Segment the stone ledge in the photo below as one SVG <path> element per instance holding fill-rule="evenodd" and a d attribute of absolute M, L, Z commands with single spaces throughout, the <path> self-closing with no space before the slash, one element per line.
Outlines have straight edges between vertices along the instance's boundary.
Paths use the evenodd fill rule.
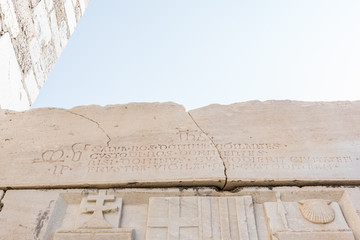
<path fill-rule="evenodd" d="M 360 117 L 360 102 L 312 103 L 308 102 L 270 101 L 241 103 L 226 106 L 214 105 L 186 112 L 182 106 L 174 103 L 135 103 L 103 107 L 97 106 L 81 106 L 69 110 L 52 108 L 48 109 L 36 109 L 21 113 L 0 110 L 0 158 L 4 167 L 0 169 L 0 188 L 18 188 L 131 187 L 212 186 L 229 190 L 241 186 L 265 186 L 288 185 L 296 186 L 317 185 L 352 185 L 360 184 L 360 126 L 357 121 Z"/>

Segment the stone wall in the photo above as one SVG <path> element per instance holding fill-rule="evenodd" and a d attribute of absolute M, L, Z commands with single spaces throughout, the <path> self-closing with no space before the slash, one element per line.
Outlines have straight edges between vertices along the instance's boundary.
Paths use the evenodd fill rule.
<path fill-rule="evenodd" d="M 7 110 L 0 110 L 0 240 L 20 239 L 51 240 L 145 240 L 360 240 L 360 124 L 360 102 L 312 103 L 308 102 L 274 101 L 260 102 L 255 101 L 224 106 L 213 105 L 186 112 L 183 106 L 173 103 L 135 103 L 102 107 L 98 106 L 80 106 L 69 110 L 54 108 L 34 109 L 20 113 Z"/>
<path fill-rule="evenodd" d="M 40 89 L 45 82 L 53 66 L 66 45 L 69 38 L 73 32 L 77 23 L 83 14 L 87 5 L 90 0 L 0 0 L 0 109 L 25 110 L 35 101 Z"/>

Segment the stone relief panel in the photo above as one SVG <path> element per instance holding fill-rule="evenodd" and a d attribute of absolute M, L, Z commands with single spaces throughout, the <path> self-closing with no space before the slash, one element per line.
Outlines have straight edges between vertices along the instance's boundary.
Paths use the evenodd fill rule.
<path fill-rule="evenodd" d="M 57 230 L 54 237 L 54 240 L 90 239 L 95 240 L 100 240 L 104 239 L 113 240 L 134 240 L 133 229 L 123 229 L 119 228 L 122 209 L 122 199 L 114 196 L 115 195 L 107 195 L 105 190 L 100 190 L 98 195 L 90 195 L 82 199 L 80 207 L 80 211 L 76 221 L 75 228 L 73 229 L 65 229 Z"/>
<path fill-rule="evenodd" d="M 241 239 L 246 240 L 253 239 L 257 239 L 256 227 L 252 199 L 249 195 L 244 197 L 179 197 L 157 198 L 149 198 L 149 205 L 146 238 L 148 240 L 164 239 L 168 240 L 197 239 Z"/>
<path fill-rule="evenodd" d="M 129 240 L 169 240 L 221 239 L 234 240 L 310 240 L 314 239 L 327 240 L 360 240 L 360 208 L 358 204 L 360 197 L 360 190 L 356 188 L 287 187 L 270 189 L 264 188 L 246 188 L 233 192 L 219 192 L 209 188 L 185 189 L 118 189 L 96 190 L 87 189 L 71 190 L 8 190 L 3 200 L 4 206 L 0 214 L 0 239 L 68 240 L 72 239 L 89 240 L 118 239 Z"/>
<path fill-rule="evenodd" d="M 354 235 L 352 231 L 349 227 L 338 203 L 333 201 L 319 198 L 320 199 L 307 199 L 296 202 L 285 202 L 280 200 L 280 194 L 277 193 L 277 202 L 267 202 L 263 203 L 265 213 L 267 221 L 267 226 L 270 232 L 271 238 L 275 240 L 304 239 L 310 239 L 325 240 L 334 239 L 355 240 Z"/>

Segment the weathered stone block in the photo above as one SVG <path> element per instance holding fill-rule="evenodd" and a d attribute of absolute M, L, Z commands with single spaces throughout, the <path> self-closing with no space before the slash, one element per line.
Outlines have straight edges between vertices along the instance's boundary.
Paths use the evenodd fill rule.
<path fill-rule="evenodd" d="M 12 139 L 1 147 L 0 157 L 8 167 L 0 169 L 0 187 L 63 187 L 100 186 L 104 187 L 117 186 L 215 186 L 222 188 L 225 183 L 224 167 L 216 149 L 211 142 L 201 131 L 186 112 L 182 106 L 171 103 L 140 104 L 133 104 L 102 107 L 97 106 L 87 107 L 78 107 L 70 110 L 60 109 L 34 109 L 23 114 L 11 112 L 2 112 L 0 119 L 0 135 L 5 139 Z M 22 145 L 20 149 L 18 142 Z"/>
<path fill-rule="evenodd" d="M 284 184 L 288 185 L 325 184 L 350 184 L 359 183 L 360 179 L 359 171 L 360 167 L 360 125 L 356 123 L 360 120 L 360 102 L 340 102 L 326 103 L 279 101 L 270 101 L 264 102 L 255 101 L 244 103 L 238 103 L 226 106 L 214 105 L 190 111 L 192 116 L 204 132 L 212 139 L 225 163 L 228 180 L 227 188 L 244 185 L 277 185 Z"/>

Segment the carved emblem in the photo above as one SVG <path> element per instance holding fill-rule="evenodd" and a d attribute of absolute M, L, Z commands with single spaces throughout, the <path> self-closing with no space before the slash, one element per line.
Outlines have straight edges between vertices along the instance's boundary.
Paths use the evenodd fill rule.
<path fill-rule="evenodd" d="M 324 224 L 332 222 L 335 218 L 335 214 L 334 210 L 331 205 L 331 201 L 327 200 L 319 199 L 306 199 L 308 200 L 299 201 L 299 204 L 301 204 L 300 209 L 302 216 L 307 220 L 313 223 L 320 224 Z"/>
<path fill-rule="evenodd" d="M 215 240 L 228 240 L 233 239 L 250 240 L 257 240 L 258 238 L 256 230 L 256 226 L 252 198 L 249 196 L 243 196 L 241 197 L 150 197 L 149 202 L 146 237 L 146 240 L 178 240 L 182 239 Z"/>
<path fill-rule="evenodd" d="M 87 202 L 95 202 L 95 205 L 86 206 L 83 210 L 82 213 L 86 214 L 87 213 L 92 213 L 92 214 L 89 220 L 83 224 L 80 228 L 112 228 L 112 227 L 104 218 L 103 213 L 108 212 L 114 211 L 118 211 L 118 207 L 110 207 L 104 206 L 105 201 L 115 201 L 115 196 L 113 195 L 106 195 L 106 192 L 102 191 L 100 191 L 99 195 L 89 196 L 88 195 Z"/>
<path fill-rule="evenodd" d="M 100 190 L 98 195 L 90 195 L 82 200 L 80 209 L 82 210 L 77 219 L 75 229 L 61 229 L 57 231 L 54 236 L 54 240 L 84 239 L 101 240 L 105 239 L 108 240 L 134 240 L 134 229 L 119 228 L 122 208 L 122 199 L 118 198 L 114 195 L 108 195 L 105 190 Z"/>

